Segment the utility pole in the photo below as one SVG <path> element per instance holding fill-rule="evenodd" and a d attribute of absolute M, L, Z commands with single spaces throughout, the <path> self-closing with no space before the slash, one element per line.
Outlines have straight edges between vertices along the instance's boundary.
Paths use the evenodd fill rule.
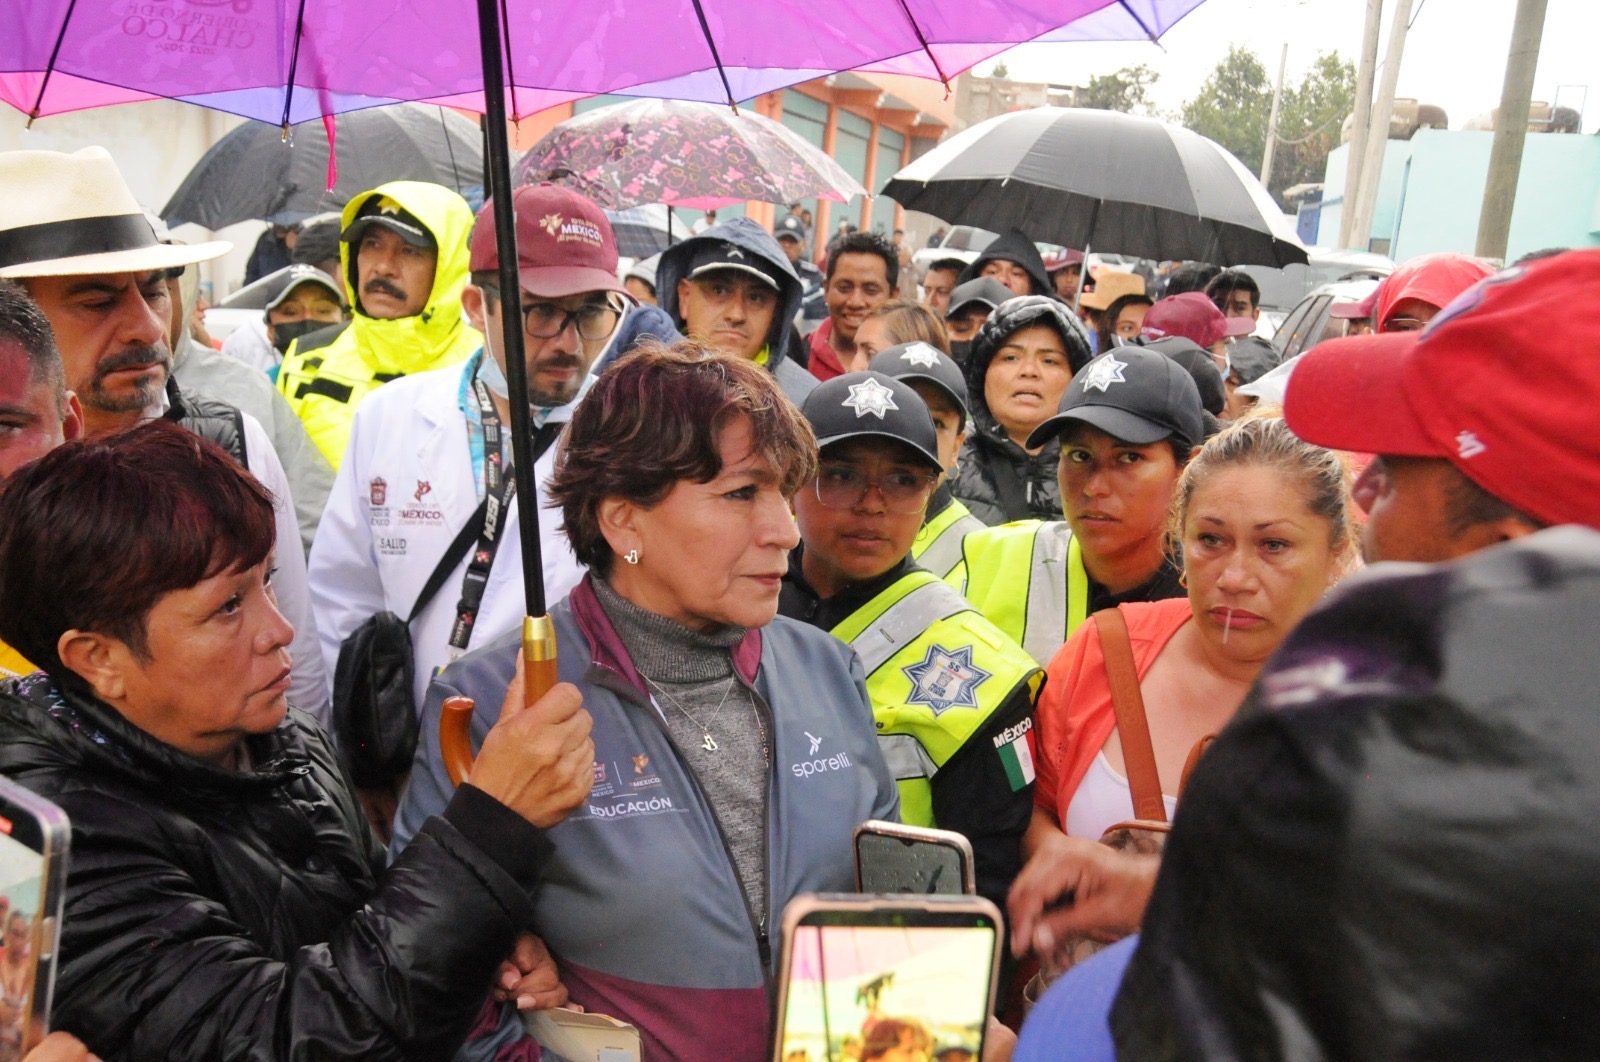
<path fill-rule="evenodd" d="M 1500 105 L 1498 111 L 1476 242 L 1476 254 L 1481 257 L 1504 260 L 1507 250 L 1509 233 L 1527 130 L 1533 82 L 1537 66 L 1547 4 L 1546 0 L 1519 0 L 1514 21 Z"/>
<path fill-rule="evenodd" d="M 1361 52 L 1358 63 L 1354 118 L 1351 135 L 1348 141 L 1347 164 L 1338 246 L 1342 248 L 1350 247 L 1356 243 L 1352 238 L 1352 224 L 1358 200 L 1369 128 L 1380 32 L 1383 0 L 1368 0 Z M 1363 237 L 1359 242 L 1364 250 L 1367 242 Z"/>
<path fill-rule="evenodd" d="M 1371 119 L 1362 167 L 1358 206 L 1351 220 L 1350 242 L 1364 251 L 1368 246 L 1393 111 L 1394 98 L 1412 6 L 1412 0 L 1397 0 L 1392 20 L 1381 85 L 1374 96 Z"/>
<path fill-rule="evenodd" d="M 1289 44 L 1285 42 L 1282 49 L 1277 80 L 1272 99 L 1260 179 L 1264 188 L 1270 185 L 1277 139 L 1280 107 Z"/>

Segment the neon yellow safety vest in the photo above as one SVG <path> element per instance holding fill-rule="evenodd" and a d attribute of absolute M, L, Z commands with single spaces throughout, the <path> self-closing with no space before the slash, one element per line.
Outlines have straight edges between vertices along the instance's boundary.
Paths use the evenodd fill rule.
<path fill-rule="evenodd" d="M 905 575 L 835 627 L 831 633 L 852 645 L 863 662 L 881 749 L 900 791 L 902 822 L 935 827 L 931 782 L 939 770 L 1023 683 L 1028 685 L 1030 699 L 1037 696 L 1044 675 L 1025 652 L 973 609 L 972 605 L 930 572 L 918 570 Z"/>
<path fill-rule="evenodd" d="M 972 514 L 962 502 L 952 498 L 949 504 L 919 529 L 911 549 L 911 557 L 922 567 L 943 579 L 962 562 L 961 541 L 968 534 L 982 529 L 986 526 Z"/>
<path fill-rule="evenodd" d="M 1026 520 L 992 527 L 968 534 L 962 541 L 963 560 L 946 579 L 997 627 L 1024 648 L 1042 668 L 1088 615 L 1088 579 L 1078 544 L 1065 521 Z"/>

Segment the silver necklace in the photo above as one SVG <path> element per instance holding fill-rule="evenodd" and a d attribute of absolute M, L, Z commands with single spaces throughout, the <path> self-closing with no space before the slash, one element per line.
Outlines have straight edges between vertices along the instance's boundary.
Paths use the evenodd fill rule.
<path fill-rule="evenodd" d="M 702 730 L 702 741 L 700 747 L 709 752 L 716 752 L 719 748 L 711 733 L 709 724 L 703 723 L 686 710 L 681 704 L 656 681 L 645 675 L 646 681 L 686 718 L 695 726 Z M 736 680 L 736 675 L 730 675 L 722 697 L 710 717 L 711 723 L 715 722 L 726 703 Z"/>

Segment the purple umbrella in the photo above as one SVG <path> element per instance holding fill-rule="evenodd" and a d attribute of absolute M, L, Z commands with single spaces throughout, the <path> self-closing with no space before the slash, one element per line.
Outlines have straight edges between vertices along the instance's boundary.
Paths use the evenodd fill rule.
<path fill-rule="evenodd" d="M 560 123 L 525 154 L 513 171 L 513 184 L 553 181 L 572 187 L 610 209 L 654 202 L 707 210 L 748 200 L 785 204 L 814 196 L 844 202 L 867 191 L 829 156 L 788 128 L 762 115 L 704 103 L 642 99 L 591 110 Z"/>
<path fill-rule="evenodd" d="M 571 99 L 607 93 L 730 103 L 847 69 L 947 79 L 1014 44 L 1032 40 L 1113 5 L 1110 0 L 816 0 L 756 3 L 745 0 L 611 0 L 562 8 L 545 0 L 322 0 L 0 0 L 0 100 L 33 117 L 152 97 L 178 99 L 282 126 L 367 107 L 414 100 L 459 107 L 484 113 L 489 193 L 495 204 L 502 291 L 518 290 L 506 122 Z M 529 704 L 555 680 L 554 630 L 544 612 L 536 508 L 528 506 L 521 525 L 528 614 L 522 631 Z M 510 407 L 514 468 L 520 497 L 533 498 L 529 411 L 518 401 Z M 505 315 L 504 348 L 511 394 L 527 391 L 522 337 L 516 315 Z M 465 736 L 470 704 L 452 729 L 446 765 L 460 778 L 471 761 Z M 1118 0 L 1125 9 L 1189 10 L 1197 0 Z"/>
<path fill-rule="evenodd" d="M 370 0 L 361 4 L 283 0 L 0 0 L 0 99 L 32 117 L 152 97 L 176 98 L 278 125 L 314 119 L 326 114 L 403 101 L 422 101 L 485 111 L 478 29 L 471 0 Z M 507 110 L 514 119 L 581 96 L 609 93 L 715 102 L 740 100 L 844 70 L 945 79 L 1013 45 L 1061 33 L 1087 15 L 1098 37 L 1128 39 L 1160 34 L 1201 0 L 822 0 L 752 3 L 747 0 L 608 0 L 603 4 L 562 6 L 535 0 L 505 0 Z"/>

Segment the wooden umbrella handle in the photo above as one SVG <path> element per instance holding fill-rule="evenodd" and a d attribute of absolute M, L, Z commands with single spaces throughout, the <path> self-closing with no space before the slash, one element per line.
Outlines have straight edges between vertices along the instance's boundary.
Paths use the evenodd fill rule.
<path fill-rule="evenodd" d="M 554 625 L 547 616 L 524 617 L 522 636 L 524 708 L 530 707 L 559 681 Z M 475 709 L 473 698 L 454 696 L 444 699 L 439 725 L 441 757 L 453 784 L 459 786 L 469 775 L 474 759 L 471 738 L 471 725 Z"/>

